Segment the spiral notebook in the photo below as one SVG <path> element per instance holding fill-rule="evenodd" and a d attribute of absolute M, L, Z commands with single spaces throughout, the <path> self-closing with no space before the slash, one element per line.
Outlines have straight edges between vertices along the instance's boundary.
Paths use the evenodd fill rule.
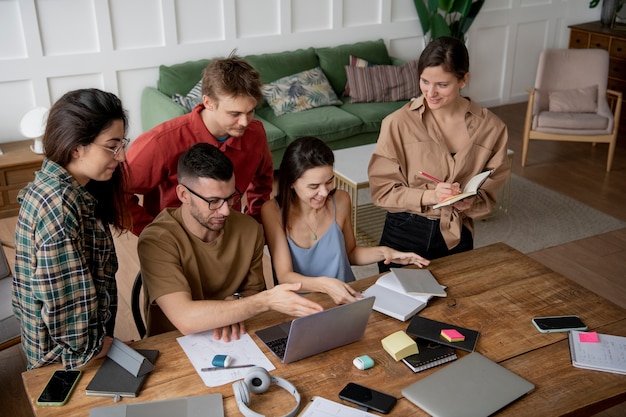
<path fill-rule="evenodd" d="M 419 372 L 457 359 L 456 351 L 452 348 L 438 343 L 419 338 L 415 339 L 419 352 L 418 354 L 411 355 L 401 360 L 414 372 Z"/>

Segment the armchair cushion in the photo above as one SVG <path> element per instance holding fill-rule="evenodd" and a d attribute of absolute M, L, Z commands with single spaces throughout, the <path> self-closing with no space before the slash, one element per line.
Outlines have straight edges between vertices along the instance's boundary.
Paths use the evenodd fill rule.
<path fill-rule="evenodd" d="M 598 108 L 597 102 L 598 98 L 598 88 L 597 84 L 592 86 L 565 90 L 555 91 L 549 93 L 549 112 L 582 113 L 596 113 Z"/>

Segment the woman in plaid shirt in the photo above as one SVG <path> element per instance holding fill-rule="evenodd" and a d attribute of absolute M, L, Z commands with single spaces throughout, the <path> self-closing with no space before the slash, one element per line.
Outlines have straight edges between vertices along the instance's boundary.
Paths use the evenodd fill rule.
<path fill-rule="evenodd" d="M 126 176 L 125 157 L 127 117 L 119 99 L 113 94 L 94 89 L 84 89 L 66 93 L 50 109 L 43 140 L 45 151 L 45 159 L 33 182 L 19 192 L 18 199 L 21 205 L 15 234 L 16 256 L 12 301 L 15 314 L 21 321 L 21 339 L 28 361 L 28 369 L 62 361 L 66 368 L 80 367 L 96 355 L 105 355 L 112 340 L 117 309 L 117 291 L 115 276 L 118 265 L 110 227 L 120 232 L 130 227 L 130 215 L 125 209 L 123 188 Z"/>

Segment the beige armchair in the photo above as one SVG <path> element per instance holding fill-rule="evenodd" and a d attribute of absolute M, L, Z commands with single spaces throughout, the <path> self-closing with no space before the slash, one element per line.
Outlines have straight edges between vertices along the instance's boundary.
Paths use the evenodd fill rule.
<path fill-rule="evenodd" d="M 530 95 L 525 120 L 521 164 L 525 167 L 530 140 L 570 141 L 577 142 L 608 143 L 607 172 L 611 169 L 615 149 L 622 103 L 622 93 L 607 89 L 607 81 L 609 65 L 609 53 L 604 49 L 547 49 L 542 52 L 539 61 L 534 89 L 529 90 Z"/>

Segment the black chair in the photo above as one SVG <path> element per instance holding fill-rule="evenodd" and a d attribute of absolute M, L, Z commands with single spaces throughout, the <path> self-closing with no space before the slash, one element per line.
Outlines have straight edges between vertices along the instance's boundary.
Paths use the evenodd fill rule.
<path fill-rule="evenodd" d="M 10 347 L 20 342 L 21 338 L 21 333 L 20 322 L 13 313 L 12 306 L 12 285 L 13 277 L 3 248 L 0 244 L 0 350 Z"/>
<path fill-rule="evenodd" d="M 144 299 L 141 295 L 142 284 L 142 280 L 141 271 L 139 271 L 136 276 L 132 289 L 131 296 L 131 307 L 133 316 L 139 335 L 143 339 L 146 335 L 147 331 L 143 319 L 142 314 L 142 310 L 144 310 Z"/>

